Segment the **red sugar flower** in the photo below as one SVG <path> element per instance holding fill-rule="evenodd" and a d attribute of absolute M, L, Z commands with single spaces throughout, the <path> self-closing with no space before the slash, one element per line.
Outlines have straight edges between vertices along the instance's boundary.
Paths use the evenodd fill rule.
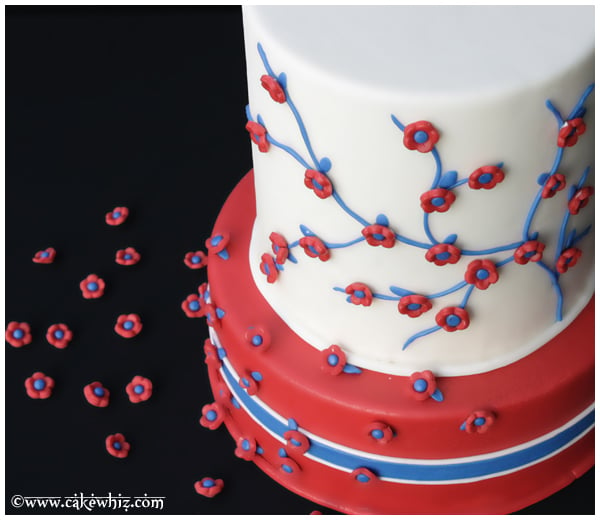
<path fill-rule="evenodd" d="M 289 457 L 280 457 L 280 463 L 279 468 L 282 473 L 288 474 L 297 474 L 301 472 L 301 468 L 296 461 Z"/>
<path fill-rule="evenodd" d="M 557 145 L 562 148 L 574 146 L 577 142 L 579 137 L 585 133 L 586 127 L 583 118 L 576 118 L 565 122 L 559 131 L 557 141 Z"/>
<path fill-rule="evenodd" d="M 483 260 L 479 259 L 473 261 L 468 264 L 465 274 L 465 281 L 470 284 L 474 284 L 478 289 L 483 290 L 487 289 L 490 285 L 495 283 L 498 281 L 499 277 L 495 264 L 490 260 L 485 259 Z"/>
<path fill-rule="evenodd" d="M 207 248 L 210 255 L 221 255 L 226 252 L 226 247 L 229 243 L 230 238 L 228 233 L 224 232 L 220 233 L 216 233 L 206 240 L 205 244 Z"/>
<path fill-rule="evenodd" d="M 223 423 L 224 417 L 224 409 L 217 402 L 205 405 L 202 409 L 202 416 L 199 422 L 203 426 L 211 430 L 215 430 Z"/>
<path fill-rule="evenodd" d="M 314 191 L 314 192 L 319 198 L 324 199 L 332 195 L 333 189 L 332 183 L 325 174 L 311 169 L 306 169 L 304 183 L 306 187 Z"/>
<path fill-rule="evenodd" d="M 571 268 L 575 266 L 582 255 L 582 251 L 577 248 L 569 248 L 561 253 L 556 263 L 556 269 L 559 273 L 564 274 Z"/>
<path fill-rule="evenodd" d="M 357 282 L 351 284 L 345 288 L 345 293 L 350 296 L 346 300 L 356 305 L 370 306 L 373 300 L 373 296 L 371 291 L 368 286 L 362 283 Z"/>
<path fill-rule="evenodd" d="M 310 257 L 314 258 L 318 258 L 322 261 L 327 261 L 330 257 L 330 251 L 326 246 L 320 239 L 315 236 L 307 236 L 309 237 L 304 237 L 299 240 L 299 245 L 303 248 L 305 253 Z"/>
<path fill-rule="evenodd" d="M 106 223 L 112 226 L 116 226 L 121 224 L 127 219 L 129 212 L 128 207 L 116 207 L 111 211 L 105 214 L 105 219 Z"/>
<path fill-rule="evenodd" d="M 456 198 L 453 192 L 443 188 L 437 188 L 424 193 L 420 196 L 421 206 L 424 211 L 428 213 L 437 212 L 446 212 L 450 207 Z"/>
<path fill-rule="evenodd" d="M 54 380 L 50 377 L 41 372 L 36 372 L 30 377 L 26 379 L 25 384 L 26 391 L 28 396 L 33 399 L 46 399 L 51 396 L 54 385 Z"/>
<path fill-rule="evenodd" d="M 300 432 L 296 430 L 287 430 L 284 434 L 284 438 L 287 442 L 287 445 L 290 450 L 298 454 L 302 454 L 306 452 L 310 446 L 310 441 L 305 435 Z"/>
<path fill-rule="evenodd" d="M 461 250 L 451 244 L 440 243 L 442 244 L 437 244 L 428 250 L 425 256 L 426 260 L 435 264 L 435 265 L 442 266 L 448 264 L 453 264 L 457 263 L 461 256 Z"/>
<path fill-rule="evenodd" d="M 535 240 L 531 240 L 526 242 L 520 246 L 515 250 L 514 257 L 516 263 L 522 265 L 526 264 L 531 261 L 532 262 L 537 262 L 542 259 L 543 252 L 545 248 L 545 244 L 542 243 Z"/>
<path fill-rule="evenodd" d="M 221 492 L 224 486 L 224 483 L 222 479 L 213 479 L 209 477 L 206 477 L 201 480 L 194 483 L 194 488 L 197 493 L 206 497 L 211 498 Z"/>
<path fill-rule="evenodd" d="M 73 335 L 71 330 L 64 324 L 54 324 L 49 327 L 46 334 L 46 338 L 48 342 L 52 345 L 57 348 L 62 349 L 66 348 L 72 339 Z"/>
<path fill-rule="evenodd" d="M 432 124 L 426 121 L 420 121 L 406 125 L 404 132 L 403 144 L 410 150 L 416 150 L 422 153 L 426 153 L 432 150 L 439 139 L 439 133 Z"/>
<path fill-rule="evenodd" d="M 468 327 L 470 322 L 468 312 L 464 309 L 460 307 L 448 307 L 439 311 L 436 316 L 436 323 L 445 330 L 449 332 L 453 332 L 457 330 L 462 330 Z"/>
<path fill-rule="evenodd" d="M 261 125 L 257 123 L 252 121 L 248 121 L 246 125 L 246 130 L 249 132 L 251 140 L 258 145 L 259 151 L 263 153 L 268 152 L 270 145 L 266 137 L 267 133 L 266 129 Z"/>
<path fill-rule="evenodd" d="M 289 251 L 288 244 L 284 237 L 280 233 L 272 232 L 269 237 L 272 244 L 272 250 L 276 257 L 275 261 L 279 264 L 283 264 L 287 259 L 289 255 Z"/>
<path fill-rule="evenodd" d="M 152 382 L 148 379 L 141 376 L 135 376 L 132 380 L 126 387 L 126 391 L 128 395 L 131 402 L 136 403 L 142 402 L 147 400 L 151 397 L 153 388 Z"/>
<path fill-rule="evenodd" d="M 376 421 L 369 424 L 366 429 L 366 433 L 370 436 L 369 437 L 380 444 L 386 444 L 391 441 L 394 436 L 394 433 L 391 427 L 385 423 L 378 421 Z"/>
<path fill-rule="evenodd" d="M 5 339 L 12 347 L 18 348 L 30 344 L 32 340 L 29 323 L 23 322 L 17 322 L 13 321 L 8 324 L 5 333 Z"/>
<path fill-rule="evenodd" d="M 220 363 L 217 355 L 217 351 L 216 347 L 208 337 L 204 343 L 203 349 L 205 354 L 205 363 L 209 365 L 212 364 L 216 365 Z"/>
<path fill-rule="evenodd" d="M 421 295 L 411 294 L 400 298 L 398 305 L 398 311 L 402 314 L 414 318 L 418 317 L 432 308 L 432 302 L 426 297 Z"/>
<path fill-rule="evenodd" d="M 271 337 L 269 332 L 265 329 L 261 327 L 257 326 L 249 326 L 245 333 L 245 339 L 248 345 L 253 351 L 260 352 L 264 352 L 270 347 L 271 343 Z"/>
<path fill-rule="evenodd" d="M 461 425 L 460 429 L 465 431 L 468 433 L 485 433 L 493 424 L 495 420 L 495 415 L 491 412 L 482 410 L 471 413 L 464 423 Z"/>
<path fill-rule="evenodd" d="M 321 368 L 325 371 L 332 375 L 337 375 L 342 372 L 346 363 L 346 356 L 340 347 L 336 345 L 332 345 L 327 349 L 323 350 L 321 353 Z"/>
<path fill-rule="evenodd" d="M 88 403 L 94 406 L 99 407 L 105 407 L 109 405 L 110 394 L 109 390 L 104 387 L 101 382 L 92 382 L 84 387 L 84 395 Z"/>
<path fill-rule="evenodd" d="M 249 372 L 244 372 L 240 377 L 238 382 L 239 386 L 247 391 L 248 395 L 255 395 L 258 391 L 258 385 L 256 381 Z"/>
<path fill-rule="evenodd" d="M 565 188 L 566 184 L 565 176 L 561 174 L 556 173 L 550 176 L 549 176 L 544 185 L 541 196 L 545 199 L 554 197 L 555 194 Z"/>
<path fill-rule="evenodd" d="M 280 84 L 276 79 L 268 75 L 264 75 L 260 77 L 262 87 L 266 89 L 269 93 L 272 99 L 278 103 L 284 103 L 286 100 L 286 96 L 284 91 Z"/>
<path fill-rule="evenodd" d="M 386 248 L 390 248 L 394 246 L 396 238 L 394 232 L 388 227 L 378 224 L 373 224 L 364 228 L 361 232 L 370 246 L 382 246 Z"/>
<path fill-rule="evenodd" d="M 436 380 L 434 375 L 430 370 L 420 372 L 416 372 L 411 375 L 409 379 L 409 387 L 411 394 L 416 400 L 423 401 L 434 396 L 438 390 Z"/>
<path fill-rule="evenodd" d="M 255 440 L 251 438 L 241 436 L 243 437 L 239 437 L 236 443 L 236 448 L 234 452 L 236 456 L 245 460 L 250 461 L 254 459 L 256 455 L 256 448 L 257 448 Z"/>
<path fill-rule="evenodd" d="M 142 256 L 132 247 L 129 247 L 124 249 L 117 251 L 115 259 L 116 263 L 121 265 L 125 265 L 127 266 L 137 264 Z"/>
<path fill-rule="evenodd" d="M 214 394 L 216 402 L 223 406 L 227 406 L 230 404 L 232 395 L 227 385 L 223 382 L 218 382 Z"/>
<path fill-rule="evenodd" d="M 184 261 L 185 265 L 191 269 L 199 269 L 207 265 L 207 257 L 205 253 L 201 251 L 196 251 L 194 252 L 189 252 L 185 254 Z"/>
<path fill-rule="evenodd" d="M 49 264 L 53 262 L 56 255 L 55 248 L 50 247 L 43 250 L 36 252 L 32 260 L 35 263 L 45 264 Z"/>
<path fill-rule="evenodd" d="M 471 189 L 491 189 L 504 180 L 504 173 L 502 169 L 496 166 L 484 166 L 475 170 L 469 177 L 468 184 Z"/>
<path fill-rule="evenodd" d="M 80 282 L 80 289 L 84 298 L 87 299 L 95 299 L 99 298 L 104 294 L 105 284 L 104 280 L 100 278 L 95 274 L 89 274 L 85 279 Z"/>
<path fill-rule="evenodd" d="M 199 318 L 204 316 L 205 311 L 205 307 L 203 299 L 199 295 L 195 294 L 192 294 L 187 296 L 185 300 L 182 302 L 181 307 L 187 317 L 192 318 Z"/>
<path fill-rule="evenodd" d="M 587 186 L 578 190 L 568 204 L 568 207 L 570 214 L 575 215 L 588 204 L 590 197 L 593 195 L 594 191 L 593 187 Z"/>
<path fill-rule="evenodd" d="M 126 440 L 124 435 L 120 433 L 118 433 L 111 435 L 107 436 L 105 442 L 106 449 L 109 454 L 117 458 L 126 458 L 130 450 L 130 444 Z"/>
<path fill-rule="evenodd" d="M 125 314 L 119 316 L 115 325 L 114 329 L 116 333 L 125 338 L 131 338 L 137 335 L 142 329 L 142 323 L 140 317 L 136 314 Z"/>
<path fill-rule="evenodd" d="M 371 471 L 366 468 L 362 467 L 358 468 L 351 472 L 351 477 L 362 484 L 372 483 L 378 480 L 377 476 Z"/>
<path fill-rule="evenodd" d="M 279 272 L 275 264 L 275 260 L 273 256 L 268 253 L 264 253 L 261 257 L 260 269 L 263 274 L 267 277 L 267 282 L 273 284 L 278 278 Z"/>
<path fill-rule="evenodd" d="M 217 329 L 221 328 L 221 320 L 217 313 L 217 309 L 212 303 L 208 303 L 204 305 L 204 314 L 206 318 L 207 324 L 210 327 Z"/>

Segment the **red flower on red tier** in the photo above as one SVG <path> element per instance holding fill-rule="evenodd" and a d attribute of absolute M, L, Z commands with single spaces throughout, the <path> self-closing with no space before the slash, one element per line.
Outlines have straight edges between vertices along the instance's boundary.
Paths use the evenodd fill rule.
<path fill-rule="evenodd" d="M 207 325 L 216 329 L 220 329 L 221 325 L 221 320 L 217 308 L 211 303 L 207 303 L 203 306 L 204 314 L 206 318 Z"/>
<path fill-rule="evenodd" d="M 449 332 L 453 332 L 457 330 L 462 330 L 468 327 L 470 322 L 468 312 L 464 309 L 460 307 L 448 307 L 439 311 L 436 316 L 436 323 L 445 330 Z"/>
<path fill-rule="evenodd" d="M 468 184 L 471 189 L 491 189 L 504 180 L 504 173 L 502 169 L 497 166 L 484 166 L 475 170 L 469 177 Z"/>
<path fill-rule="evenodd" d="M 106 449 L 109 454 L 117 458 L 126 458 L 130 450 L 130 444 L 126 440 L 125 436 L 121 433 L 117 433 L 112 435 L 107 436 L 105 442 Z"/>
<path fill-rule="evenodd" d="M 111 211 L 105 214 L 105 219 L 106 223 L 112 226 L 116 226 L 122 224 L 127 218 L 129 214 L 129 211 L 127 207 L 116 207 Z"/>
<path fill-rule="evenodd" d="M 33 399 L 46 399 L 51 396 L 54 385 L 54 380 L 50 377 L 41 372 L 36 372 L 30 377 L 26 379 L 25 384 L 26 391 L 28 396 Z"/>
<path fill-rule="evenodd" d="M 205 405 L 202 409 L 202 416 L 199 422 L 203 426 L 209 429 L 214 430 L 218 428 L 222 424 L 224 420 L 224 411 L 220 404 L 214 403 Z"/>
<path fill-rule="evenodd" d="M 526 264 L 531 261 L 532 262 L 537 262 L 542 259 L 544 249 L 546 245 L 536 240 L 531 240 L 526 242 L 520 246 L 515 250 L 514 257 L 516 263 L 522 265 Z"/>
<path fill-rule="evenodd" d="M 46 334 L 46 338 L 48 342 L 52 345 L 57 348 L 62 349 L 66 348 L 72 339 L 73 335 L 72 332 L 67 325 L 63 324 L 54 324 L 49 327 Z"/>
<path fill-rule="evenodd" d="M 238 381 L 239 386 L 247 391 L 248 395 L 255 395 L 258 391 L 258 385 L 256 381 L 252 376 L 252 374 L 248 372 L 244 372 L 240 377 Z"/>
<path fill-rule="evenodd" d="M 89 299 L 95 299 L 99 298 L 104 294 L 105 284 L 104 280 L 100 278 L 95 274 L 89 274 L 85 279 L 80 282 L 80 289 L 84 298 Z"/>
<path fill-rule="evenodd" d="M 299 244 L 303 249 L 306 254 L 310 257 L 314 258 L 318 258 L 322 261 L 327 261 L 330 257 L 330 252 L 326 245 L 318 238 L 315 236 L 307 236 L 309 237 L 304 237 L 299 240 Z"/>
<path fill-rule="evenodd" d="M 420 372 L 416 372 L 411 375 L 409 379 L 409 387 L 411 394 L 416 400 L 423 401 L 437 394 L 438 390 L 436 380 L 434 375 L 430 370 Z"/>
<path fill-rule="evenodd" d="M 197 251 L 193 252 L 187 252 L 184 258 L 184 262 L 187 267 L 191 269 L 199 269 L 207 265 L 207 258 L 206 254 L 202 251 Z"/>
<path fill-rule="evenodd" d="M 588 204 L 590 197 L 593 195 L 594 191 L 593 187 L 587 186 L 579 189 L 568 203 L 568 207 L 570 214 L 575 215 Z"/>
<path fill-rule="evenodd" d="M 109 390 L 104 387 L 101 382 L 94 382 L 89 384 L 84 387 L 84 395 L 88 403 L 94 406 L 99 407 L 105 407 L 109 405 L 110 394 Z"/>
<path fill-rule="evenodd" d="M 203 349 L 205 354 L 205 363 L 209 365 L 211 364 L 218 365 L 219 361 L 217 354 L 217 348 L 208 337 L 204 343 Z"/>
<path fill-rule="evenodd" d="M 214 393 L 215 398 L 217 403 L 221 404 L 223 406 L 227 406 L 231 403 L 231 399 L 232 395 L 227 385 L 223 382 L 219 382 L 216 386 Z"/>
<path fill-rule="evenodd" d="M 376 482 L 378 478 L 373 472 L 366 468 L 362 467 L 354 470 L 350 474 L 352 478 L 360 483 L 364 484 Z"/>
<path fill-rule="evenodd" d="M 246 130 L 249 132 L 251 140 L 258 145 L 259 151 L 264 153 L 268 152 L 270 145 L 266 137 L 267 133 L 266 129 L 258 123 L 252 121 L 248 121 L 246 125 Z"/>
<path fill-rule="evenodd" d="M 272 99 L 278 103 L 284 103 L 286 100 L 286 96 L 284 91 L 280 83 L 276 79 L 268 75 L 264 75 L 260 77 L 262 87 L 266 89 L 269 93 Z"/>
<path fill-rule="evenodd" d="M 366 429 L 367 433 L 370 438 L 374 440 L 380 444 L 386 444 L 391 441 L 394 436 L 394 433 L 391 427 L 385 423 L 378 421 L 376 421 L 369 424 Z"/>
<path fill-rule="evenodd" d="M 491 412 L 482 410 L 473 412 L 469 416 L 461 426 L 460 429 L 465 431 L 468 433 L 484 433 L 492 426 L 495 420 L 495 415 Z"/>
<path fill-rule="evenodd" d="M 455 200 L 457 198 L 452 191 L 442 188 L 437 188 L 424 193 L 420 196 L 421 206 L 424 211 L 428 213 L 437 212 L 446 212 Z"/>
<path fill-rule="evenodd" d="M 117 251 L 116 255 L 115 260 L 117 264 L 127 266 L 137 264 L 142 256 L 133 247 L 129 247 L 124 249 Z"/>
<path fill-rule="evenodd" d="M 23 322 L 17 322 L 13 321 L 8 324 L 5 333 L 5 339 L 12 347 L 18 348 L 30 344 L 32 340 L 29 323 Z"/>
<path fill-rule="evenodd" d="M 148 379 L 141 376 L 135 376 L 130 383 L 128 383 L 126 387 L 126 391 L 128 395 L 131 402 L 136 403 L 142 402 L 147 400 L 151 397 L 153 388 L 152 382 Z"/>
<path fill-rule="evenodd" d="M 49 264 L 53 262 L 56 255 L 55 248 L 50 247 L 43 250 L 36 252 L 32 260 L 35 263 L 45 264 Z"/>
<path fill-rule="evenodd" d="M 565 176 L 561 174 L 556 173 L 548 177 L 546 181 L 542 190 L 542 198 L 552 198 L 559 191 L 565 188 L 566 184 Z"/>
<path fill-rule="evenodd" d="M 234 452 L 236 456 L 245 460 L 250 461 L 254 459 L 256 455 L 256 443 L 254 439 L 247 437 L 239 437 L 236 443 L 236 448 Z"/>
<path fill-rule="evenodd" d="M 574 146 L 577 142 L 579 137 L 585 133 L 586 127 L 583 118 L 576 118 L 565 122 L 559 131 L 557 141 L 557 145 L 562 148 Z"/>
<path fill-rule="evenodd" d="M 356 305 L 370 306 L 373 300 L 373 296 L 371 291 L 368 286 L 362 283 L 357 282 L 351 284 L 345 288 L 345 293 L 349 295 L 348 301 Z"/>
<path fill-rule="evenodd" d="M 289 251 L 288 244 L 284 237 L 280 233 L 272 232 L 269 237 L 272 244 L 272 250 L 276 257 L 275 261 L 279 264 L 283 264 L 287 259 L 289 255 Z"/>
<path fill-rule="evenodd" d="M 267 283 L 274 283 L 278 278 L 279 272 L 275 264 L 275 260 L 273 256 L 268 253 L 264 253 L 261 257 L 260 270 L 267 278 Z"/>
<path fill-rule="evenodd" d="M 187 317 L 192 318 L 199 318 L 204 316 L 204 308 L 203 301 L 198 294 L 192 294 L 187 296 L 185 300 L 182 302 L 181 307 Z"/>
<path fill-rule="evenodd" d="M 230 238 L 228 233 L 224 232 L 216 233 L 206 240 L 205 244 L 210 255 L 217 255 L 224 259 L 228 259 L 228 254 L 226 248 L 229 243 Z"/>
<path fill-rule="evenodd" d="M 496 266 L 491 260 L 483 259 L 479 259 L 473 261 L 468 264 L 465 274 L 465 280 L 467 283 L 475 285 L 478 289 L 483 290 L 487 289 L 492 284 L 497 283 L 499 276 Z"/>
<path fill-rule="evenodd" d="M 224 486 L 224 483 L 222 479 L 215 479 L 208 477 L 206 477 L 201 480 L 194 483 L 194 488 L 197 493 L 206 497 L 211 498 L 221 492 Z"/>
<path fill-rule="evenodd" d="M 411 294 L 400 298 L 398 305 L 398 311 L 402 314 L 414 318 L 418 317 L 432 308 L 432 302 L 426 297 L 421 295 Z"/>
<path fill-rule="evenodd" d="M 442 266 L 448 264 L 453 264 L 457 263 L 461 256 L 461 251 L 455 246 L 451 244 L 441 243 L 442 244 L 437 244 L 428 250 L 425 256 L 426 260 L 435 264 L 435 265 Z"/>
<path fill-rule="evenodd" d="M 337 375 L 342 372 L 346 363 L 346 356 L 340 347 L 336 345 L 331 345 L 329 348 L 322 351 L 321 356 L 322 361 L 321 366 L 322 369 L 332 375 Z"/>
<path fill-rule="evenodd" d="M 406 125 L 404 132 L 403 144 L 410 150 L 416 150 L 422 153 L 426 153 L 432 150 L 439 139 L 439 133 L 432 124 L 426 121 L 420 121 Z"/>
<path fill-rule="evenodd" d="M 137 335 L 142 329 L 142 323 L 140 317 L 136 314 L 125 314 L 119 316 L 115 325 L 114 329 L 116 333 L 125 338 L 131 338 Z"/>
<path fill-rule="evenodd" d="M 262 352 L 266 351 L 270 347 L 271 343 L 271 336 L 269 332 L 265 329 L 259 326 L 249 326 L 245 333 L 245 339 L 248 345 L 253 351 Z"/>
<path fill-rule="evenodd" d="M 362 233 L 368 244 L 372 246 L 382 246 L 386 248 L 390 248 L 394 246 L 396 238 L 394 232 L 389 228 L 383 225 L 377 224 L 373 224 L 363 228 Z"/>
<path fill-rule="evenodd" d="M 284 439 L 286 440 L 288 448 L 292 451 L 297 454 L 302 454 L 306 452 L 310 447 L 310 440 L 305 435 L 300 432 L 296 430 L 287 430 L 284 434 Z"/>
<path fill-rule="evenodd" d="M 556 269 L 559 273 L 563 274 L 576 265 L 582 255 L 582 251 L 580 249 L 572 247 L 562 252 L 558 259 L 556 263 Z"/>
<path fill-rule="evenodd" d="M 310 169 L 306 169 L 304 183 L 306 187 L 314 191 L 314 192 L 319 198 L 324 199 L 332 195 L 333 191 L 333 187 L 331 182 L 326 175 L 318 171 Z"/>

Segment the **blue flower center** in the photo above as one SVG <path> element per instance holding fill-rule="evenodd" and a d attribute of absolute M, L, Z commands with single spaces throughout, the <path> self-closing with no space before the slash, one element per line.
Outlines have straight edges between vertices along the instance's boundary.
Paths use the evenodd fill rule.
<path fill-rule="evenodd" d="M 428 382 L 424 379 L 421 378 L 414 381 L 413 385 L 413 389 L 417 392 L 422 393 L 426 391 L 428 387 Z"/>
<path fill-rule="evenodd" d="M 207 420 L 212 422 L 212 421 L 216 420 L 217 416 L 217 413 L 213 410 L 209 410 L 206 414 L 206 416 L 205 416 Z"/>
<path fill-rule="evenodd" d="M 482 417 L 479 417 L 474 420 L 474 424 L 477 426 L 481 426 L 485 424 L 486 423 L 486 419 Z"/>
<path fill-rule="evenodd" d="M 87 285 L 87 289 L 90 291 L 97 291 L 99 287 L 97 283 L 98 282 L 89 282 Z"/>
<path fill-rule="evenodd" d="M 338 365 L 339 361 L 339 356 L 335 354 L 329 354 L 327 358 L 327 362 L 330 366 L 334 367 Z"/>
<path fill-rule="evenodd" d="M 267 262 L 264 262 L 263 265 L 265 273 L 268 276 L 270 273 L 270 268 Z"/>
<path fill-rule="evenodd" d="M 102 397 L 105 395 L 105 391 L 104 389 L 100 387 L 97 387 L 93 389 L 93 393 L 98 397 Z"/>
<path fill-rule="evenodd" d="M 363 299 L 361 298 L 365 298 L 366 295 L 364 291 L 362 290 L 358 290 L 354 292 L 354 295 L 358 298 Z"/>
<path fill-rule="evenodd" d="M 241 380 L 242 382 L 245 387 L 249 387 L 250 385 L 250 383 L 248 379 L 246 378 L 242 378 Z"/>
<path fill-rule="evenodd" d="M 424 131 L 420 130 L 415 133 L 413 138 L 417 143 L 421 144 L 426 142 L 429 138 L 428 134 Z"/>
<path fill-rule="evenodd" d="M 373 438 L 378 440 L 383 438 L 384 436 L 384 432 L 380 429 L 375 429 L 370 432 L 370 433 Z"/>
<path fill-rule="evenodd" d="M 282 464 L 281 467 L 286 473 L 293 473 L 293 468 L 290 466 L 286 464 Z"/>
<path fill-rule="evenodd" d="M 570 264 L 573 259 L 573 257 L 568 257 L 567 259 L 566 257 L 565 263 L 566 265 Z"/>
<path fill-rule="evenodd" d="M 210 479 L 207 479 L 202 482 L 202 487 L 206 488 L 210 488 L 215 486 L 215 484 L 214 480 Z"/>
<path fill-rule="evenodd" d="M 33 386 L 36 390 L 40 391 L 44 389 L 46 387 L 46 383 L 44 379 L 38 379 L 34 381 Z"/>
<path fill-rule="evenodd" d="M 129 330 L 133 329 L 134 325 L 133 321 L 129 320 L 128 320 L 123 323 L 123 327 L 125 330 Z"/>
<path fill-rule="evenodd" d="M 527 258 L 530 258 L 534 256 L 536 253 L 536 251 L 531 251 L 527 252 L 524 256 Z"/>
<path fill-rule="evenodd" d="M 60 340 L 61 339 L 64 337 L 64 332 L 61 330 L 55 330 L 53 335 L 54 335 L 55 338 Z"/>
<path fill-rule="evenodd" d="M 132 259 L 132 255 L 128 253 L 126 253 L 123 258 L 126 260 L 130 260 Z"/>
<path fill-rule="evenodd" d="M 318 256 L 319 254 L 319 252 L 311 245 L 310 244 L 309 249 L 314 255 Z"/>
<path fill-rule="evenodd" d="M 241 446 L 243 450 L 248 451 L 250 448 L 250 444 L 248 440 L 244 439 L 242 442 Z"/>
<path fill-rule="evenodd" d="M 134 392 L 139 395 L 143 393 L 144 391 L 144 386 L 139 384 L 134 387 Z"/>
<path fill-rule="evenodd" d="M 214 246 L 218 245 L 221 241 L 223 237 L 220 235 L 216 235 L 218 236 L 213 237 L 210 242 L 211 245 Z"/>
<path fill-rule="evenodd" d="M 112 215 L 113 219 L 117 219 L 121 217 L 121 212 L 117 211 L 114 211 Z"/>
<path fill-rule="evenodd" d="M 447 316 L 445 321 L 448 326 L 454 327 L 458 326 L 461 322 L 461 321 L 460 317 L 454 314 L 450 314 L 452 315 Z"/>
<path fill-rule="evenodd" d="M 200 257 L 196 255 L 195 255 L 191 257 L 191 262 L 194 264 L 198 264 L 200 261 Z"/>
<path fill-rule="evenodd" d="M 407 309 L 412 311 L 417 310 L 421 308 L 421 304 L 417 303 L 411 303 L 407 305 Z"/>
<path fill-rule="evenodd" d="M 194 301 L 189 302 L 189 309 L 193 311 L 195 311 L 199 310 L 200 306 L 199 302 L 196 300 L 192 300 Z"/>
<path fill-rule="evenodd" d="M 489 271 L 488 271 L 485 269 L 478 269 L 476 273 L 476 278 L 480 280 L 483 280 L 487 279 L 490 275 Z"/>
<path fill-rule="evenodd" d="M 122 446 L 120 442 L 116 441 L 113 444 L 113 448 L 116 450 L 121 450 Z"/>
<path fill-rule="evenodd" d="M 374 233 L 373 236 L 376 240 L 381 241 L 385 240 L 385 236 L 379 233 Z"/>
<path fill-rule="evenodd" d="M 24 336 L 25 335 L 23 330 L 21 329 L 16 329 L 12 332 L 12 336 L 16 339 L 22 339 Z"/>
<path fill-rule="evenodd" d="M 40 256 L 43 258 L 47 258 L 49 255 L 50 254 L 46 251 L 43 251 Z"/>
<path fill-rule="evenodd" d="M 494 176 L 490 173 L 484 173 L 478 177 L 478 180 L 480 184 L 486 184 L 492 181 L 493 177 Z"/>
<path fill-rule="evenodd" d="M 312 181 L 313 186 L 318 190 L 321 191 L 323 190 L 323 186 L 320 184 L 314 179 Z"/>
<path fill-rule="evenodd" d="M 446 202 L 444 198 L 442 197 L 433 197 L 435 198 L 431 199 L 431 204 L 436 207 L 438 207 L 442 206 Z"/>
<path fill-rule="evenodd" d="M 356 476 L 356 480 L 357 480 L 360 482 L 365 483 L 370 481 L 370 479 L 368 475 L 361 473 Z"/>
<path fill-rule="evenodd" d="M 290 442 L 295 446 L 297 447 L 301 446 L 301 441 L 300 443 L 297 439 L 291 438 Z"/>
<path fill-rule="evenodd" d="M 450 258 L 451 254 L 448 252 L 437 253 L 436 258 L 439 260 L 447 260 Z"/>
<path fill-rule="evenodd" d="M 254 335 L 251 340 L 253 345 L 255 346 L 259 346 L 263 343 L 263 339 L 262 336 L 258 335 Z"/>

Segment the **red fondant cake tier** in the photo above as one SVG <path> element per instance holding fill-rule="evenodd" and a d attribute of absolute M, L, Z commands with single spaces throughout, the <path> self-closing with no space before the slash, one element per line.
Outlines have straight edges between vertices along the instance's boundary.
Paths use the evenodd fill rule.
<path fill-rule="evenodd" d="M 321 352 L 299 338 L 271 308 L 254 285 L 249 266 L 248 252 L 255 213 L 253 179 L 249 172 L 230 196 L 214 226 L 212 255 L 209 264 L 210 304 L 207 308 L 214 346 L 207 345 L 210 378 L 218 405 L 211 421 L 224 421 L 238 442 L 239 454 L 252 460 L 283 485 L 317 502 L 345 512 L 360 513 L 504 513 L 520 509 L 565 486 L 593 464 L 593 359 L 593 306 L 591 302 L 570 327 L 546 345 L 520 361 L 496 370 L 472 376 L 437 378 L 426 370 L 411 377 L 393 376 L 369 370 L 341 372 L 344 361 L 337 351 Z M 326 360 L 335 354 L 341 370 L 334 370 Z"/>

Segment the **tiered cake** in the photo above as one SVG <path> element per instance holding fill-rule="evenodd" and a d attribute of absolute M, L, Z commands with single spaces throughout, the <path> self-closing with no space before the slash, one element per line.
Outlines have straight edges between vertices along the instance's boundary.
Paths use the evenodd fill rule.
<path fill-rule="evenodd" d="M 239 184 L 222 210 L 209 241 L 209 284 L 199 291 L 212 335 L 204 346 L 216 403 L 204 408 L 203 424 L 213 428 L 224 422 L 237 442 L 236 455 L 252 461 L 287 487 L 319 503 L 350 513 L 505 513 L 520 509 L 563 487 L 593 465 L 593 295 L 594 43 L 592 8 L 543 7 L 247 7 L 244 16 L 249 92 L 247 129 L 253 144 L 254 169 Z M 564 27 L 578 27 L 564 38 Z"/>

